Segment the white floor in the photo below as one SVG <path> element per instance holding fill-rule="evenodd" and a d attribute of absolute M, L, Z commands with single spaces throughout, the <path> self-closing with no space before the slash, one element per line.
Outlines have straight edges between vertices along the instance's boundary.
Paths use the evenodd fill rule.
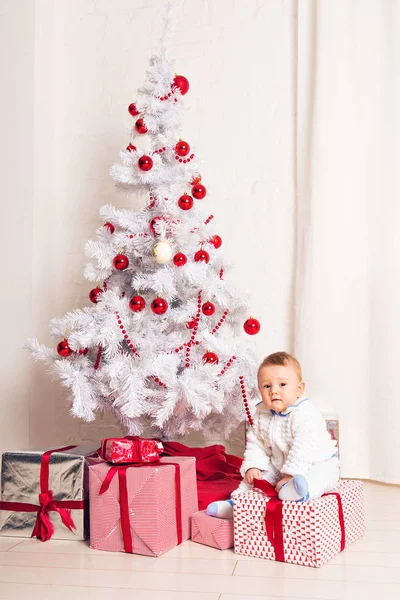
<path fill-rule="evenodd" d="M 109 553 L 91 550 L 85 543 L 53 540 L 46 543 L 35 540 L 21 540 L 17 538 L 0 538 L 0 600 L 87 600 L 89 593 L 94 600 L 110 600 L 126 598 L 132 600 L 247 600 L 276 599 L 373 600 L 400 600 L 400 486 L 388 486 L 366 482 L 367 533 L 364 539 L 351 546 L 329 564 L 319 569 L 315 569 L 237 556 L 231 550 L 223 552 L 191 542 L 186 542 L 157 559 L 132 555 Z"/>

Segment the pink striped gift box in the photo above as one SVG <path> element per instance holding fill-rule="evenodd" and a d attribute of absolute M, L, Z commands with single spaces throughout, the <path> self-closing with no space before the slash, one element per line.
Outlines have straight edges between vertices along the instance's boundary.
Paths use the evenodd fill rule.
<path fill-rule="evenodd" d="M 232 548 L 234 544 L 233 521 L 232 519 L 226 519 L 218 518 L 207 515 L 205 510 L 193 513 L 191 520 L 191 537 L 192 541 L 199 543 L 222 550 Z"/>
<path fill-rule="evenodd" d="M 90 520 L 90 546 L 95 549 L 110 551 L 130 552 L 150 556 L 158 556 L 190 537 L 190 517 L 198 508 L 195 462 L 195 457 L 162 457 L 159 463 L 150 463 L 140 466 L 129 465 L 121 466 L 111 465 L 104 462 L 89 468 Z M 180 501 L 180 520 L 177 519 L 179 499 Z"/>
<path fill-rule="evenodd" d="M 364 535 L 365 531 L 365 523 L 362 482 L 353 480 L 341 480 L 336 489 L 320 498 L 305 502 L 280 502 L 255 489 L 234 497 L 234 535 L 235 553 L 250 556 L 313 567 L 320 567 Z"/>

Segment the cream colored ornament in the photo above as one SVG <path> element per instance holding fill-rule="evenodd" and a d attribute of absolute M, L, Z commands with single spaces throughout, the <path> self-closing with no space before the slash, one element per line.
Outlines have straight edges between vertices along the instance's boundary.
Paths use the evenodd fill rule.
<path fill-rule="evenodd" d="M 170 244 L 166 241 L 160 241 L 155 244 L 152 250 L 152 255 L 156 262 L 160 264 L 166 264 L 172 259 L 173 255 L 173 250 Z"/>

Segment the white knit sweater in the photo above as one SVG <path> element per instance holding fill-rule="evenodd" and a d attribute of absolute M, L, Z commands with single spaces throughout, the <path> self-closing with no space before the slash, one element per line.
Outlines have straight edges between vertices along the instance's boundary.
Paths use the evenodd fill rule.
<path fill-rule="evenodd" d="M 309 399 L 303 397 L 294 405 L 289 407 L 284 413 L 274 414 L 261 403 L 257 408 L 253 426 L 248 430 L 246 448 L 241 471 L 242 477 L 249 468 L 257 468 L 263 471 L 267 471 L 271 465 L 282 474 L 294 475 L 299 474 L 305 475 L 313 465 L 327 460 L 337 452 L 336 441 L 332 439 L 327 431 L 325 422 L 320 412 Z"/>

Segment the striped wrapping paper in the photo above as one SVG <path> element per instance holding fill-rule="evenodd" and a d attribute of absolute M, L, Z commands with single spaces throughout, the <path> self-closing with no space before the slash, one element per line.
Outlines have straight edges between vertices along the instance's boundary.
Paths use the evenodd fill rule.
<path fill-rule="evenodd" d="M 218 518 L 207 515 L 205 510 L 194 513 L 192 516 L 191 523 L 191 537 L 192 541 L 223 550 L 232 548 L 234 544 L 233 521 L 232 519 L 226 519 Z"/>
<path fill-rule="evenodd" d="M 149 464 L 145 466 L 128 468 L 126 472 L 130 529 L 132 537 L 133 553 L 150 556 L 158 556 L 177 545 L 178 541 L 177 533 L 176 510 L 175 467 L 170 464 Z M 118 477 L 114 477 L 107 491 L 101 495 L 99 494 L 102 483 L 113 466 L 104 462 L 89 468 L 90 518 L 90 546 L 94 549 L 125 552 L 121 525 Z M 190 538 L 190 517 L 198 508 L 195 462 L 195 457 L 162 457 L 160 463 L 176 463 L 180 464 L 182 503 L 182 541 Z"/>
<path fill-rule="evenodd" d="M 281 527 L 283 546 L 284 562 L 306 566 L 320 567 L 341 552 L 341 546 L 347 547 L 365 534 L 365 523 L 362 482 L 353 480 L 341 480 L 334 491 L 340 495 L 343 512 L 343 532 L 341 527 L 338 509 L 338 501 L 335 495 L 327 495 L 318 499 L 300 503 L 283 501 Z M 267 503 L 274 499 L 268 497 L 260 491 L 252 490 L 234 497 L 234 527 L 235 553 L 272 560 L 276 560 L 274 546 L 269 540 L 265 522 L 266 509 Z"/>

